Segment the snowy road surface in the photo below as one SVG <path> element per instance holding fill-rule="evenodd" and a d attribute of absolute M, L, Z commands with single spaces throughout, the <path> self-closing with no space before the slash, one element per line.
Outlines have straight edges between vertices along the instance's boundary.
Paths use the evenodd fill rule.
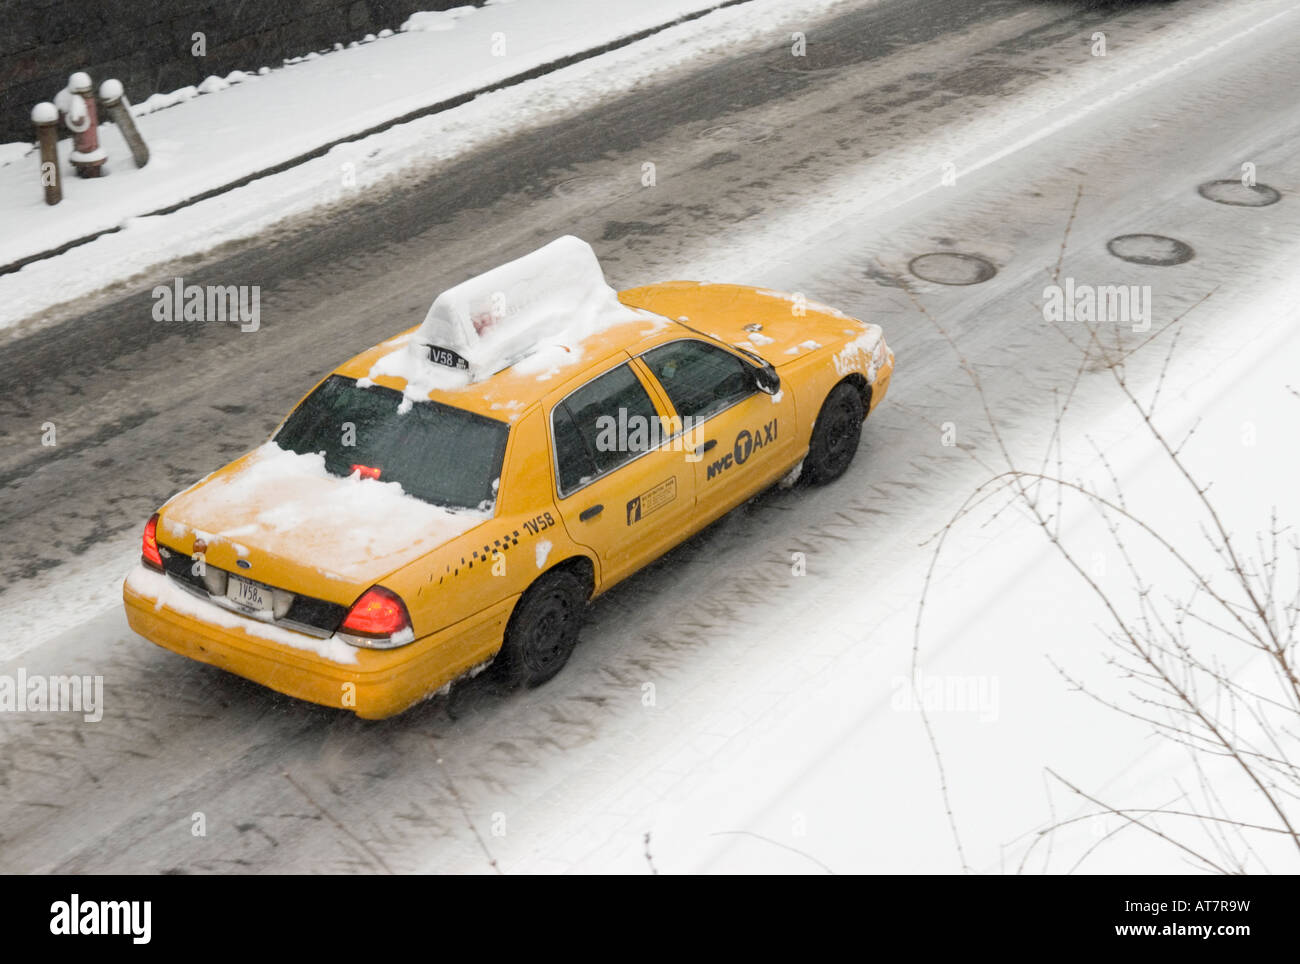
<path fill-rule="evenodd" d="M 1041 452 L 1079 361 L 1037 308 L 1066 242 L 1062 272 L 1080 281 L 1152 286 L 1152 332 L 1119 327 L 1136 378 L 1151 378 L 1165 357 L 1151 333 L 1214 293 L 1186 316 L 1171 391 L 1189 391 L 1266 342 L 1278 316 L 1242 307 L 1287 283 L 1300 247 L 1300 9 L 1283 0 L 1189 1 L 1093 10 L 1057 2 L 898 0 L 855 4 L 691 64 L 580 115 L 496 141 L 389 190 L 156 271 L 91 301 L 85 313 L 5 343 L 0 412 L 0 603 L 9 633 L 0 642 L 0 672 L 103 674 L 104 720 L 33 714 L 0 718 L 0 869 L 7 871 L 484 871 L 647 870 L 960 871 L 922 724 L 890 703 L 912 656 L 912 626 L 932 536 L 1000 459 L 945 331 L 979 372 L 1005 441 L 1019 453 Z M 684 276 L 796 290 L 883 325 L 899 363 L 887 402 L 867 421 L 860 458 L 835 486 L 766 493 L 598 601 L 566 671 L 538 690 L 505 694 L 483 676 L 396 719 L 372 724 L 287 699 L 158 649 L 129 633 L 117 598 L 144 520 L 169 494 L 257 444 L 324 369 L 421 318 L 436 291 L 566 232 L 591 240 L 616 286 Z M 949 776 L 969 868 L 1014 870 L 1032 831 L 1050 819 L 1041 768 L 1064 767 L 1096 786 L 1131 777 L 1136 753 L 1124 724 L 1069 699 L 1042 651 L 1096 647 L 1094 626 L 1062 627 L 1041 599 L 1021 615 L 1047 634 L 1018 670 L 996 665 L 996 632 L 935 628 L 935 659 L 976 652 L 960 672 L 1000 679 L 1000 712 L 944 718 L 938 737 L 962 748 Z M 162 327 L 149 321 L 153 285 L 185 282 L 262 285 L 262 329 Z M 909 272 L 911 259 L 937 251 L 983 257 L 998 273 L 976 286 L 936 285 Z M 1147 266 L 1113 258 L 1106 241 L 1137 232 L 1172 236 L 1195 250 L 1185 265 Z M 1265 209 L 1214 204 L 1196 192 L 1204 181 L 1238 178 L 1247 161 L 1284 199 Z M 1104 372 L 1084 372 L 1074 403 L 1104 436 L 1116 403 Z M 984 532 L 953 557 L 1002 586 L 1015 564 Z M 1085 869 L 1133 869 L 1122 846 Z M 1176 856 L 1152 850 L 1143 869 L 1186 870 Z M 808 58 L 790 57 L 790 31 L 807 32 Z M 952 615 L 971 607 L 971 587 L 948 600 Z M 58 446 L 40 446 L 44 422 L 58 426 Z M 1107 34 L 1107 57 L 1092 56 L 1096 31 Z M 207 836 L 192 835 L 193 814 L 205 814 Z M 1010 739 L 1017 753 L 980 752 Z M 950 422 L 959 444 L 940 442 Z"/>

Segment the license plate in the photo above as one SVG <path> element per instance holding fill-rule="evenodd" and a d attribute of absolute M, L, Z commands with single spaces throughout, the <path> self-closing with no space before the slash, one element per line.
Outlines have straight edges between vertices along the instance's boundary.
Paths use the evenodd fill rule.
<path fill-rule="evenodd" d="M 232 574 L 228 577 L 227 598 L 242 608 L 259 612 L 270 613 L 273 607 L 272 593 L 269 589 L 242 579 Z"/>

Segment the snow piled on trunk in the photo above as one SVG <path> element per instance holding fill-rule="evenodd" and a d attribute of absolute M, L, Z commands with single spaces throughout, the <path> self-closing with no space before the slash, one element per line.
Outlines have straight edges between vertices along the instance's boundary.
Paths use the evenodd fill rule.
<path fill-rule="evenodd" d="M 358 582 L 376 579 L 491 518 L 491 511 L 441 508 L 406 494 L 399 484 L 353 476 L 345 478 L 328 473 L 321 454 L 299 455 L 268 441 L 254 451 L 238 469 L 176 496 L 163 510 L 167 531 L 174 533 L 176 524 L 314 568 L 323 573 Z"/>

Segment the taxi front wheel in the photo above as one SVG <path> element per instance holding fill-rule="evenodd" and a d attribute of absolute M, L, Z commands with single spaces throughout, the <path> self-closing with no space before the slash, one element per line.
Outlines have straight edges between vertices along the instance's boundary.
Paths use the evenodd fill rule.
<path fill-rule="evenodd" d="M 815 422 L 805 466 L 809 479 L 816 484 L 829 483 L 842 475 L 852 461 L 859 445 L 865 410 L 861 395 L 855 386 L 847 382 L 840 382 L 828 395 Z"/>
<path fill-rule="evenodd" d="M 508 623 L 503 644 L 494 666 L 505 681 L 514 686 L 536 687 L 554 677 L 567 662 L 576 644 L 587 599 L 586 587 L 570 572 L 559 570 L 542 575 L 524 594 Z"/>

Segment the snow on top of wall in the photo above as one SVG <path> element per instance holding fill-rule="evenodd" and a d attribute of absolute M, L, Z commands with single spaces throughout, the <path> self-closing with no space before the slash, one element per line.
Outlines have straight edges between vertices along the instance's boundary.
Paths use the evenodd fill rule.
<path fill-rule="evenodd" d="M 401 32 L 418 32 L 445 31 L 455 29 L 455 21 L 475 12 L 477 8 L 472 5 L 465 5 L 442 11 L 422 11 L 414 13 L 399 28 Z"/>

